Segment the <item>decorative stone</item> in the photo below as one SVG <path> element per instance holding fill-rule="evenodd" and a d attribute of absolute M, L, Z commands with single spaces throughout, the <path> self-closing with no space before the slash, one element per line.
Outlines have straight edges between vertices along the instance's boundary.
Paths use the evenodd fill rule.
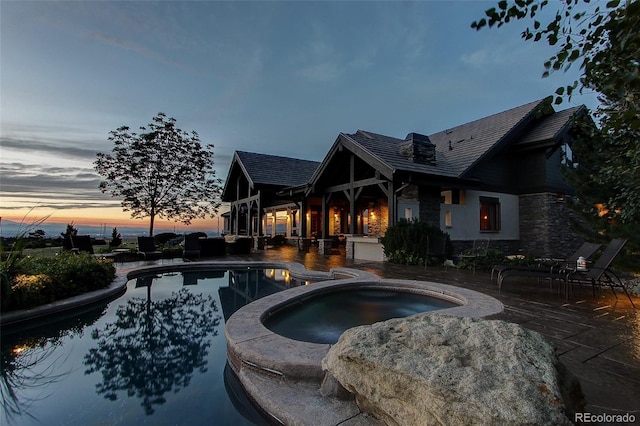
<path fill-rule="evenodd" d="M 329 351 L 321 364 L 324 370 L 355 396 L 357 402 L 362 410 L 390 425 L 463 424 L 529 425 L 540 424 L 571 424 L 574 412 L 583 410 L 585 402 L 579 382 L 559 361 L 552 346 L 540 334 L 515 324 L 494 320 L 479 320 L 431 314 L 391 320 L 347 330 Z"/>

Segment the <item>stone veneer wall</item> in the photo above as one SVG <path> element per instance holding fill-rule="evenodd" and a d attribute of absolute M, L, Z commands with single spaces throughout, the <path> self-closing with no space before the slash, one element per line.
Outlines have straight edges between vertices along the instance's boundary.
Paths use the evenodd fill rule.
<path fill-rule="evenodd" d="M 329 219 L 331 220 L 332 218 L 333 226 L 333 230 L 332 235 L 339 235 L 341 232 L 341 219 L 340 212 L 337 208 L 332 208 L 332 211 L 329 213 L 333 216 Z"/>
<path fill-rule="evenodd" d="M 370 203 L 368 209 L 368 236 L 383 236 L 388 228 L 388 206 L 385 204 L 376 204 Z"/>
<path fill-rule="evenodd" d="M 420 204 L 419 219 L 422 221 L 438 227 L 440 227 L 440 216 L 441 194 L 438 188 L 420 187 L 418 193 L 419 197 L 418 199 Z"/>
<path fill-rule="evenodd" d="M 354 243 L 348 238 L 347 238 L 345 247 L 345 251 L 346 259 L 353 259 L 354 257 Z"/>
<path fill-rule="evenodd" d="M 575 214 L 564 200 L 558 200 L 553 193 L 520 195 L 520 239 L 523 253 L 530 253 L 541 256 L 564 257 L 576 250 L 584 240 L 571 230 L 571 219 Z"/>
<path fill-rule="evenodd" d="M 439 188 L 423 187 L 419 187 L 416 185 L 410 185 L 402 191 L 402 193 L 397 197 L 402 200 L 410 200 L 419 202 L 419 220 L 440 227 L 440 214 L 441 194 Z"/>

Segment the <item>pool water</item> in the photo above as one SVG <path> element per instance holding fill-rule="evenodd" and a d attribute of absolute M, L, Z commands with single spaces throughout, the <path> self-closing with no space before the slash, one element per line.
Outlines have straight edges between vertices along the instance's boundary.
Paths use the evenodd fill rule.
<path fill-rule="evenodd" d="M 29 329 L 2 329 L 0 394 L 2 405 L 1 425 L 137 425 L 142 424 L 165 425 L 188 425 L 203 424 L 228 425 L 267 424 L 248 401 L 235 375 L 226 364 L 225 320 L 236 310 L 257 298 L 300 284 L 293 280 L 274 279 L 286 275 L 280 271 L 244 270 L 171 273 L 134 279 L 128 282 L 126 293 L 118 299 L 54 321 L 50 320 Z"/>
<path fill-rule="evenodd" d="M 419 294 L 378 289 L 368 290 L 344 290 L 310 298 L 290 306 L 276 313 L 264 322 L 265 327 L 278 334 L 291 339 L 313 343 L 330 344 L 336 343 L 343 332 L 350 328 L 362 325 L 367 325 L 393 318 L 401 318 L 420 313 L 459 306 L 457 304 L 437 298 Z"/>

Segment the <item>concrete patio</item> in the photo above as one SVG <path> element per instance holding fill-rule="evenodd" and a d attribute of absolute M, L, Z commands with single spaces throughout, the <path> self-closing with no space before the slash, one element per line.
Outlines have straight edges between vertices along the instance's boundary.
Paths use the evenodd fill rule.
<path fill-rule="evenodd" d="M 494 297 L 505 305 L 505 311 L 490 318 L 514 322 L 545 335 L 555 346 L 562 362 L 579 378 L 588 403 L 587 411 L 594 414 L 635 414 L 636 423 L 640 424 L 640 309 L 634 309 L 624 294 L 618 294 L 617 300 L 609 289 L 603 289 L 594 299 L 591 287 L 575 287 L 571 299 L 567 301 L 545 282 L 540 283 L 535 279 L 509 280 L 499 294 L 495 281 L 491 282 L 490 273 L 465 271 L 452 268 L 411 266 L 345 259 L 344 254 L 320 255 L 313 249 L 308 253 L 300 253 L 295 247 L 272 248 L 243 256 L 224 258 L 230 260 L 281 261 L 302 263 L 307 269 L 326 271 L 338 267 L 354 268 L 373 273 L 383 278 L 410 279 L 424 280 L 454 285 L 475 290 Z M 640 307 L 640 299 L 634 296 L 634 303 Z"/>

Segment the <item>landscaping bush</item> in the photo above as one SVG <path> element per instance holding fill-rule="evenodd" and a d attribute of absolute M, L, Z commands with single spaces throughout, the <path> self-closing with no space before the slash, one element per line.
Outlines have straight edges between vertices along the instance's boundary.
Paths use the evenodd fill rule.
<path fill-rule="evenodd" d="M 461 269 L 474 269 L 474 262 L 476 270 L 489 271 L 495 266 L 493 265 L 512 263 L 507 262 L 503 252 L 495 249 L 488 249 L 486 255 L 476 257 L 475 259 L 471 257 L 462 257 L 457 266 Z M 469 250 L 463 253 L 463 255 L 471 255 L 473 251 Z"/>
<path fill-rule="evenodd" d="M 396 263 L 409 264 L 424 264 L 428 251 L 438 254 L 433 257 L 438 257 L 440 262 L 451 255 L 453 248 L 448 234 L 442 231 L 439 227 L 415 220 L 400 219 L 395 225 L 388 228 L 384 236 L 381 240 L 388 261 Z M 446 249 L 442 254 L 442 243 L 444 239 Z M 432 243 L 429 251 L 428 241 Z M 436 251 L 435 247 L 440 247 Z"/>
<path fill-rule="evenodd" d="M 15 262 L 11 269 L 7 268 L 3 265 L 3 280 L 8 280 L 10 287 L 6 299 L 3 293 L 2 310 L 25 309 L 107 287 L 115 277 L 115 268 L 111 260 L 97 258 L 88 254 L 76 254 L 65 252 L 53 257 L 21 258 L 19 262 Z"/>

